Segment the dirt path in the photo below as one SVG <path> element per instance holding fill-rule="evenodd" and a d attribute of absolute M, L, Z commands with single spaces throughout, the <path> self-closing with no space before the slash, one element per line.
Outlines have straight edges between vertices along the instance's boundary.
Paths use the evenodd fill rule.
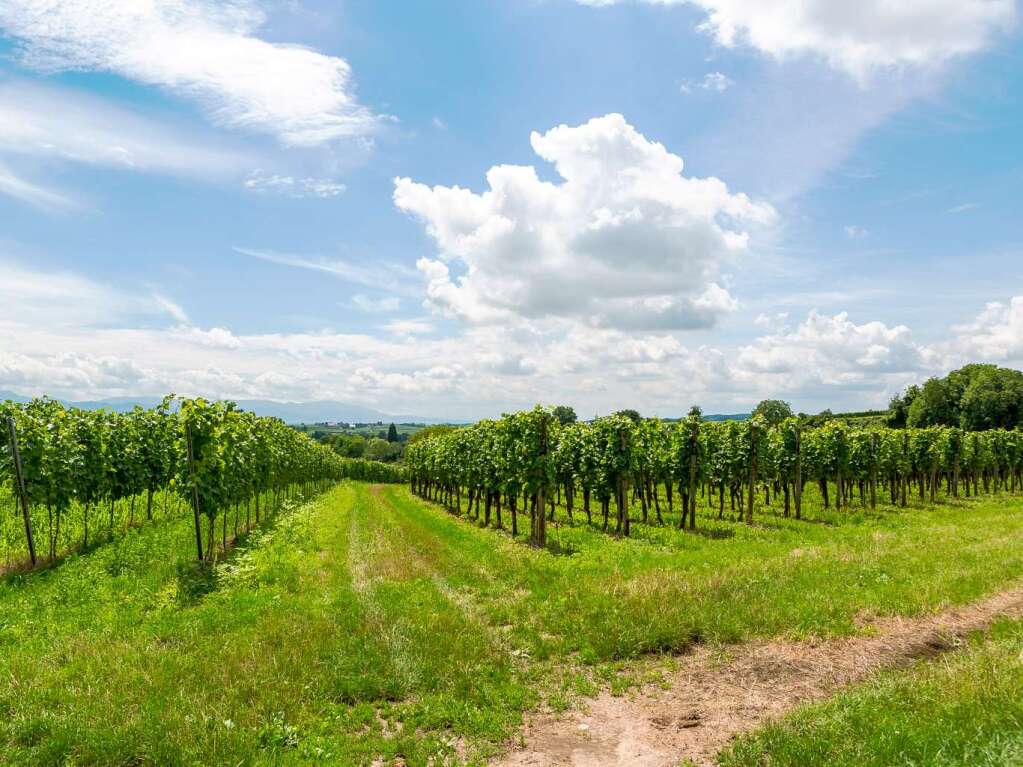
<path fill-rule="evenodd" d="M 682 666 L 668 681 L 668 688 L 649 686 L 622 698 L 603 693 L 582 710 L 557 717 L 537 714 L 528 719 L 523 735 L 525 746 L 491 763 L 500 767 L 597 766 L 674 767 L 687 759 L 698 765 L 715 765 L 715 756 L 735 735 L 752 729 L 802 703 L 826 697 L 842 687 L 882 668 L 896 666 L 954 649 L 967 633 L 988 627 L 998 616 L 1023 617 L 1023 585 L 967 606 L 934 615 L 911 619 L 889 619 L 876 623 L 877 634 L 815 643 L 758 642 L 727 648 L 727 656 L 702 646 L 682 659 Z"/>

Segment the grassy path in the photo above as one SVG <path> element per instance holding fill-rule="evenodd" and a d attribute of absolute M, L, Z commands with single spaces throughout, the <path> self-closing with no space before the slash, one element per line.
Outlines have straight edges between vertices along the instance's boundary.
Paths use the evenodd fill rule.
<path fill-rule="evenodd" d="M 802 638 L 851 634 L 869 616 L 916 615 L 976 600 L 1023 576 L 1023 519 L 1017 499 L 945 506 L 931 510 L 856 516 L 844 525 L 816 525 L 776 519 L 754 529 L 707 519 L 701 536 L 637 525 L 632 541 L 619 541 L 579 524 L 551 532 L 564 554 L 534 551 L 504 533 L 479 529 L 413 497 L 403 487 L 344 485 L 293 513 L 238 552 L 212 583 L 197 579 L 189 568 L 188 519 L 155 523 L 42 573 L 0 579 L 0 763 L 14 765 L 349 765 L 401 758 L 410 765 L 478 760 L 519 729 L 523 711 L 541 702 L 560 707 L 574 695 L 627 684 L 652 667 L 659 672 L 675 664 L 669 655 L 652 664 L 633 662 L 641 655 L 761 637 Z"/>

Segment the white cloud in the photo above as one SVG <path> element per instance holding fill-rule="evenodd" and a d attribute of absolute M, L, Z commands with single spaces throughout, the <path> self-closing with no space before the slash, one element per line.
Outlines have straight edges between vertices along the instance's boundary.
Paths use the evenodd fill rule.
<path fill-rule="evenodd" d="M 347 190 L 346 186 L 330 179 L 318 178 L 297 178 L 287 175 L 269 174 L 257 169 L 244 182 L 245 188 L 258 192 L 270 192 L 297 199 L 311 197 L 326 199 L 339 196 Z"/>
<path fill-rule="evenodd" d="M 350 67 L 345 60 L 301 46 L 267 42 L 255 36 L 266 17 L 256 0 L 150 0 L 141 3 L 128 0 L 8 0 L 0 5 L 0 27 L 21 43 L 21 61 L 40 70 L 92 70 L 112 73 L 198 101 L 216 123 L 228 127 L 273 134 L 287 145 L 318 145 L 338 138 L 362 136 L 373 131 L 379 119 L 354 99 Z"/>
<path fill-rule="evenodd" d="M 9 169 L 0 164 L 0 194 L 45 210 L 70 210 L 80 207 L 80 203 L 76 200 L 61 193 L 38 185 L 17 176 Z"/>
<path fill-rule="evenodd" d="M 690 93 L 694 88 L 717 93 L 722 93 L 735 85 L 735 81 L 720 72 L 715 72 L 706 73 L 703 79 L 697 82 L 687 80 L 679 87 L 683 93 Z"/>
<path fill-rule="evenodd" d="M 420 219 L 439 248 L 439 260 L 423 258 L 417 264 L 427 281 L 427 306 L 474 323 L 519 319 L 564 318 L 596 326 L 669 329 L 707 327 L 736 306 L 734 300 L 719 282 L 721 265 L 747 250 L 749 237 L 743 226 L 771 223 L 776 215 L 770 206 L 730 192 L 720 179 L 684 177 L 682 159 L 638 133 L 621 115 L 610 114 L 577 127 L 561 126 L 530 138 L 535 153 L 555 166 L 562 183 L 542 182 L 535 167 L 493 166 L 486 176 L 490 189 L 480 194 L 458 187 L 429 187 L 406 178 L 395 179 L 395 205 Z M 452 276 L 452 267 L 465 273 Z"/>
<path fill-rule="evenodd" d="M 869 236 L 869 230 L 863 227 L 856 225 L 847 225 L 843 228 L 845 233 L 849 239 L 862 239 Z"/>
<path fill-rule="evenodd" d="M 410 288 L 403 281 L 411 276 L 409 270 L 394 264 L 362 265 L 338 259 L 330 259 L 235 246 L 234 252 L 271 263 L 330 274 L 344 281 L 391 292 L 407 294 Z"/>
<path fill-rule="evenodd" d="M 427 334 L 434 332 L 436 328 L 433 323 L 425 319 L 408 319 L 404 320 L 394 320 L 387 323 L 383 328 L 389 333 L 400 336 L 415 336 Z"/>
<path fill-rule="evenodd" d="M 428 369 L 411 373 L 380 371 L 371 366 L 361 367 L 350 377 L 349 384 L 354 387 L 377 392 L 395 392 L 407 394 L 420 394 L 424 393 L 435 394 L 455 392 L 461 379 L 465 377 L 465 370 L 456 364 L 451 366 L 434 366 Z"/>
<path fill-rule="evenodd" d="M 400 298 L 394 296 L 377 299 L 373 299 L 362 294 L 357 294 L 352 296 L 352 303 L 361 310 L 368 313 L 387 313 L 397 311 L 400 307 Z"/>
<path fill-rule="evenodd" d="M 971 202 L 954 206 L 945 211 L 950 214 L 958 214 L 974 210 L 980 207 L 980 204 L 975 202 Z"/>
<path fill-rule="evenodd" d="M 18 80 L 0 81 L 0 152 L 34 158 L 52 159 L 134 171 L 148 171 L 204 177 L 226 176 L 240 172 L 251 160 L 237 151 L 216 146 L 208 139 L 185 138 L 183 132 L 174 130 L 159 121 L 142 117 L 107 101 L 66 89 Z"/>
<path fill-rule="evenodd" d="M 137 318 L 170 317 L 180 322 L 185 316 L 184 310 L 163 295 L 135 290 L 123 292 L 70 272 L 44 272 L 32 269 L 10 261 L 0 261 L 0 321 L 10 321 L 43 328 L 66 327 L 95 327 Z"/>
<path fill-rule="evenodd" d="M 1023 296 L 1015 296 L 1008 303 L 996 302 L 989 303 L 973 322 L 954 328 L 956 335 L 951 345 L 960 358 L 980 358 L 991 361 L 1023 363 Z"/>
<path fill-rule="evenodd" d="M 857 0 L 756 0 L 641 0 L 657 5 L 692 5 L 706 12 L 707 18 L 700 28 L 712 35 L 719 44 L 729 48 L 743 44 L 780 59 L 803 55 L 819 56 L 833 66 L 861 79 L 877 69 L 913 65 L 937 65 L 949 59 L 974 53 L 989 46 L 995 37 L 1013 25 L 1016 18 L 1016 0 Z M 624 0 L 576 0 L 586 5 L 609 6 Z"/>
<path fill-rule="evenodd" d="M 179 322 L 186 325 L 190 322 L 186 312 L 180 305 L 165 296 L 158 293 L 153 293 L 152 298 L 156 305 L 163 309 L 169 315 Z"/>
<path fill-rule="evenodd" d="M 679 415 L 695 402 L 719 412 L 741 412 L 767 396 L 784 397 L 803 411 L 880 406 L 907 384 L 975 360 L 1015 364 L 1023 359 L 1023 296 L 990 305 L 971 322 L 953 329 L 944 338 L 923 344 L 905 327 L 840 314 L 811 313 L 791 322 L 782 314 L 768 315 L 737 331 L 753 340 L 686 347 L 674 334 L 590 327 L 573 321 L 470 326 L 456 337 L 433 332 L 428 321 L 414 319 L 386 323 L 379 335 L 334 332 L 251 334 L 220 327 L 205 329 L 184 324 L 150 298 L 136 299 L 134 289 L 117 290 L 69 273 L 3 271 L 0 294 L 0 390 L 78 398 L 161 394 L 171 391 L 217 397 L 298 400 L 336 399 L 373 406 L 388 412 L 415 412 L 457 419 L 479 417 L 543 402 L 571 404 L 587 416 L 633 405 L 645 413 Z"/>
<path fill-rule="evenodd" d="M 882 381 L 886 375 L 919 372 L 935 358 L 932 352 L 914 342 L 909 328 L 905 326 L 890 327 L 878 321 L 855 324 L 845 312 L 830 316 L 811 311 L 806 320 L 793 329 L 783 329 L 759 338 L 752 344 L 739 348 L 735 368 L 737 374 L 762 380 L 762 386 L 779 391 L 803 387 L 810 383 L 839 386 Z"/>

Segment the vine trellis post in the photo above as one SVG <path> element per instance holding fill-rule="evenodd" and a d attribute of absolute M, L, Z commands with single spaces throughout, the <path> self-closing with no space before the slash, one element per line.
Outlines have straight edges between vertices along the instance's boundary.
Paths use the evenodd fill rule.
<path fill-rule="evenodd" d="M 7 417 L 7 423 L 9 442 L 15 474 L 16 491 L 18 496 L 23 518 L 31 563 L 34 568 L 37 563 L 37 556 L 35 547 L 29 503 L 20 453 L 18 445 L 16 424 L 13 417 Z"/>

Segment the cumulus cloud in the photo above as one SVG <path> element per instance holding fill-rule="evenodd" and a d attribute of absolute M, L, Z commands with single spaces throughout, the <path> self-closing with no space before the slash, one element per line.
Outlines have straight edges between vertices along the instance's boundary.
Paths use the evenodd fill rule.
<path fill-rule="evenodd" d="M 434 394 L 454 392 L 460 380 L 465 377 L 465 370 L 456 364 L 451 366 L 434 366 L 427 369 L 410 373 L 378 370 L 370 366 L 362 367 L 356 370 L 349 380 L 350 385 L 358 388 L 378 392 L 393 392 L 418 394 L 427 393 Z"/>
<path fill-rule="evenodd" d="M 588 416 L 634 405 L 646 414 L 679 415 L 695 402 L 722 412 L 740 412 L 766 396 L 784 397 L 800 409 L 879 407 L 906 385 L 974 360 L 1013 364 L 1023 361 L 1023 296 L 990 304 L 971 321 L 950 329 L 944 338 L 923 342 L 907 327 L 850 315 L 813 312 L 795 319 L 776 312 L 732 329 L 748 340 L 686 345 L 674 333 L 595 327 L 567 319 L 546 323 L 471 325 L 455 336 L 434 332 L 430 322 L 415 318 L 386 323 L 379 333 L 244 333 L 224 327 L 200 328 L 181 322 L 174 312 L 129 286 L 121 291 L 69 273 L 20 270 L 2 272 L 0 283 L 0 390 L 78 398 L 175 393 L 220 397 L 301 400 L 335 399 L 374 406 L 388 412 L 413 412 L 465 420 L 543 402 L 571 404 Z"/>
<path fill-rule="evenodd" d="M 354 98 L 350 66 L 345 60 L 301 46 L 267 42 L 256 36 L 266 17 L 256 0 L 152 0 L 143 3 L 124 0 L 8 0 L 0 5 L 0 28 L 20 42 L 22 63 L 44 71 L 83 70 L 110 72 L 197 101 L 218 125 L 275 135 L 286 145 L 313 146 L 341 138 L 365 135 L 374 130 L 379 119 Z"/>
<path fill-rule="evenodd" d="M 881 322 L 874 321 L 857 324 L 844 312 L 831 316 L 811 311 L 807 319 L 793 329 L 785 328 L 759 338 L 752 344 L 740 347 L 736 360 L 736 373 L 767 377 L 771 385 L 782 389 L 805 384 L 810 381 L 828 385 L 852 384 L 885 375 L 907 373 L 925 369 L 934 356 L 932 352 L 914 342 L 910 328 L 900 325 L 891 327 Z"/>
<path fill-rule="evenodd" d="M 998 302 L 988 303 L 985 308 L 974 321 L 954 328 L 956 335 L 951 345 L 959 356 L 976 355 L 984 359 L 1000 362 L 1023 362 L 1023 296 L 1015 296 L 1008 303 Z"/>
<path fill-rule="evenodd" d="M 683 159 L 637 132 L 621 115 L 611 114 L 576 127 L 564 126 L 530 136 L 532 147 L 541 158 L 553 164 L 562 182 L 542 181 L 535 167 L 502 165 L 487 172 L 488 190 L 480 194 L 458 187 L 430 187 L 407 178 L 395 179 L 394 204 L 420 220 L 439 249 L 439 259 L 422 258 L 417 265 L 427 281 L 427 305 L 436 311 L 474 323 L 561 318 L 601 327 L 675 329 L 708 327 L 735 307 L 735 301 L 720 283 L 721 265 L 748 250 L 749 235 L 745 227 L 772 223 L 775 215 L 771 207 L 730 191 L 720 179 L 683 176 Z"/>
<path fill-rule="evenodd" d="M 911 65 L 937 65 L 949 59 L 974 53 L 988 47 L 997 35 L 1014 24 L 1016 17 L 1016 0 L 917 0 L 913 2 L 893 2 L 886 0 L 756 0 L 640 0 L 657 5 L 689 5 L 702 9 L 708 17 L 700 27 L 725 47 L 747 45 L 779 59 L 808 54 L 822 58 L 831 65 L 861 79 L 877 69 Z M 584 5 L 609 6 L 625 0 L 576 0 Z"/>

